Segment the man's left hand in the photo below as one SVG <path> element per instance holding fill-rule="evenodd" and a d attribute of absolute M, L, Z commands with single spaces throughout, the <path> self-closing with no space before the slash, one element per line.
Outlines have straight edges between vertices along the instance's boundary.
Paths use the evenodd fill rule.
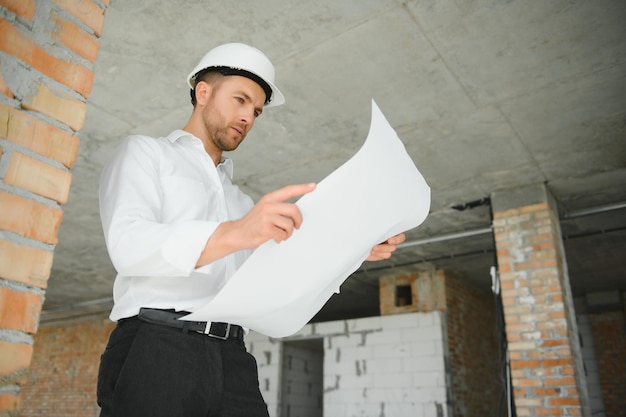
<path fill-rule="evenodd" d="M 388 259 L 390 258 L 392 254 L 396 249 L 397 245 L 405 241 L 406 237 L 404 233 L 401 233 L 390 238 L 386 241 L 373 247 L 369 255 L 366 259 L 366 261 L 376 261 Z"/>

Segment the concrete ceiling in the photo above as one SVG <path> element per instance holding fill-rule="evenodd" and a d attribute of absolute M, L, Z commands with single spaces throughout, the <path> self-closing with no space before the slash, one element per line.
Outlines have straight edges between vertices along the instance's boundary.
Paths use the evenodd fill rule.
<path fill-rule="evenodd" d="M 399 250 L 392 261 L 367 264 L 344 283 L 341 296 L 333 298 L 320 314 L 319 319 L 378 313 L 378 277 L 393 268 L 446 268 L 484 288 L 490 285 L 489 268 L 494 258 L 488 205 L 458 211 L 451 207 L 488 198 L 494 192 L 545 183 L 559 202 L 571 284 L 575 294 L 626 288 L 626 41 L 626 3 L 620 0 L 535 2 L 480 0 L 371 0 L 296 2 L 272 0 L 233 2 L 174 0 L 128 1 L 110 0 L 84 129 L 80 133 L 81 145 L 46 296 L 43 320 L 108 310 L 115 273 L 106 254 L 98 214 L 97 190 L 100 171 L 121 138 L 133 132 L 159 136 L 183 126 L 191 111 L 185 77 L 205 52 L 222 42 L 239 41 L 262 48 L 276 65 L 277 83 L 287 98 L 287 105 L 265 111 L 240 149 L 230 155 L 235 160 L 235 181 L 254 198 L 289 183 L 319 181 L 357 152 L 368 132 L 371 98 L 375 99 L 432 188 L 431 214 L 423 225 L 407 234 L 413 244 Z M 470 237 L 453 238 L 470 230 Z"/>

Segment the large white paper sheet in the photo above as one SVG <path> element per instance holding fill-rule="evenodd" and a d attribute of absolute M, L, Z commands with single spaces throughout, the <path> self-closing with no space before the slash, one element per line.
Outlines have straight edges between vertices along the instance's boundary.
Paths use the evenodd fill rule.
<path fill-rule="evenodd" d="M 184 319 L 198 321 L 221 321 L 238 324 L 272 337 L 285 337 L 298 331 L 320 310 L 333 293 L 338 292 L 341 285 L 365 260 L 373 246 L 397 234 L 418 226 L 426 219 L 430 205 L 430 188 L 407 153 L 402 143 L 372 99 L 372 116 L 369 134 L 361 149 L 350 159 L 318 184 L 314 191 L 296 201 L 303 215 L 303 224 L 289 239 L 279 244 L 271 240 L 260 246 L 227 283 L 212 301 Z"/>

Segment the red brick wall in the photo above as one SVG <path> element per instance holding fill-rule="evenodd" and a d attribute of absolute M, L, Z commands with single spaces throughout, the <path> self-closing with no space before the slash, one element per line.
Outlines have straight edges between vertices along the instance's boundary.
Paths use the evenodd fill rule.
<path fill-rule="evenodd" d="M 617 311 L 592 314 L 589 314 L 598 364 L 602 394 L 604 400 L 606 417 L 624 417 L 626 408 L 626 330 L 625 311 Z"/>
<path fill-rule="evenodd" d="M 516 409 L 519 416 L 581 416 L 585 396 L 581 392 L 586 393 L 586 385 L 582 368 L 582 359 L 565 266 L 559 226 L 554 211 L 548 203 L 539 203 L 494 213 L 494 229 L 500 274 L 504 310 Z"/>
<path fill-rule="evenodd" d="M 20 417 L 89 417 L 98 415 L 99 409 L 96 403 L 96 385 L 99 360 L 114 325 L 108 318 L 103 318 L 69 325 L 42 326 L 35 337 L 34 352 L 28 377 L 21 390 Z"/>
<path fill-rule="evenodd" d="M 450 365 L 452 397 L 454 417 L 489 416 L 497 416 L 499 396 L 502 392 L 500 355 L 498 351 L 495 309 L 493 295 L 488 288 L 478 289 L 459 278 L 446 274 L 447 330 L 447 340 Z"/>
<path fill-rule="evenodd" d="M 420 271 L 413 273 L 404 273 L 393 275 L 385 276 L 379 279 L 379 306 L 381 315 L 398 314 L 402 314 L 414 312 L 446 311 L 445 280 L 444 271 Z M 398 303 L 396 291 L 398 287 L 407 287 L 410 291 L 410 300 L 406 299 L 402 303 Z"/>
<path fill-rule="evenodd" d="M 0 362 L 0 415 L 17 415 L 20 387 L 25 382 L 33 350 L 33 337 L 36 333 L 62 216 L 61 205 L 67 201 L 71 179 L 70 170 L 75 162 L 78 149 L 77 131 L 82 127 L 93 78 L 92 64 L 98 52 L 99 39 L 108 0 L 0 0 L 1 15 L 0 20 L 0 182 L 2 186 L 0 193 Z"/>

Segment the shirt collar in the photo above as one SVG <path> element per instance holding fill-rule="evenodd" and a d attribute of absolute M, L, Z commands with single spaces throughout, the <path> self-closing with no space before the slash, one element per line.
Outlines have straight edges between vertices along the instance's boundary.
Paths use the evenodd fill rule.
<path fill-rule="evenodd" d="M 187 136 L 191 137 L 195 137 L 190 133 L 183 130 L 175 130 L 168 135 L 167 138 L 171 143 L 173 143 L 182 137 Z"/>
<path fill-rule="evenodd" d="M 218 169 L 221 168 L 226 174 L 231 181 L 233 177 L 233 162 L 231 159 L 227 158 L 223 158 L 221 162 L 218 165 Z"/>
<path fill-rule="evenodd" d="M 216 168 L 222 169 L 227 176 L 232 180 L 233 176 L 233 162 L 231 159 L 223 157 L 221 161 Z M 190 133 L 180 129 L 172 132 L 166 138 L 172 143 L 176 142 L 179 139 L 183 137 L 188 137 L 196 139 L 201 142 L 200 140 Z"/>

